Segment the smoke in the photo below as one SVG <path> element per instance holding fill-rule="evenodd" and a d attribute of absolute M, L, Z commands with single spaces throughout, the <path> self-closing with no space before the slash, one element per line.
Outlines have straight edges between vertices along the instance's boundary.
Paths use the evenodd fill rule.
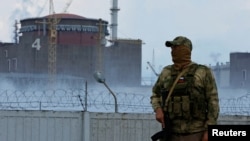
<path fill-rule="evenodd" d="M 220 61 L 218 61 L 220 56 L 221 56 L 221 53 L 210 53 L 210 57 L 214 60 L 212 61 L 216 63 L 218 62 Z"/>

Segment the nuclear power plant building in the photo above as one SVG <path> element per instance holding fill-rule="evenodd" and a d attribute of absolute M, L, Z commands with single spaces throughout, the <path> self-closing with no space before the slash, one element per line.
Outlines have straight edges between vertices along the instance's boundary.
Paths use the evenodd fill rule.
<path fill-rule="evenodd" d="M 141 86 L 141 75 L 142 41 L 139 39 L 121 39 L 109 40 L 108 22 L 101 19 L 92 19 L 73 14 L 62 13 L 60 14 L 55 14 L 42 17 L 24 19 L 20 21 L 20 26 L 17 30 L 14 43 L 0 43 L 0 50 L 1 54 L 0 59 L 0 68 L 1 76 L 11 81 L 17 85 L 24 85 L 24 83 L 36 83 L 52 77 L 58 80 L 77 81 L 81 86 L 84 82 L 93 83 L 97 83 L 93 76 L 94 72 L 98 71 L 102 72 L 107 82 L 114 85 L 133 86 Z"/>

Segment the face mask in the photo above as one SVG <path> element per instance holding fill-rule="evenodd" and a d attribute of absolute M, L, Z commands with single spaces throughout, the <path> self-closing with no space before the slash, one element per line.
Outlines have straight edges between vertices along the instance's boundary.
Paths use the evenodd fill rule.
<path fill-rule="evenodd" d="M 174 64 L 175 69 L 179 70 L 184 68 L 187 65 L 191 63 L 191 52 L 190 48 L 189 48 L 185 46 L 175 46 L 173 47 L 172 48 L 171 54 L 172 56 L 172 60 Z"/>

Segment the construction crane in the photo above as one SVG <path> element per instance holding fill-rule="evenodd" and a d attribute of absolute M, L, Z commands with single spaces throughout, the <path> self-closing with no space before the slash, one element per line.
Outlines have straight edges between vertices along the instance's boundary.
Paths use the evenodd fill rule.
<path fill-rule="evenodd" d="M 150 63 L 149 60 L 147 63 L 156 76 L 159 76 L 159 74 L 158 74 Z"/>
<path fill-rule="evenodd" d="M 65 7 L 63 8 L 63 12 L 65 12 L 66 13 L 73 0 L 68 0 L 66 3 Z"/>
<path fill-rule="evenodd" d="M 56 66 L 56 62 L 57 44 L 57 32 L 56 28 L 58 23 L 59 23 L 61 19 L 56 17 L 55 13 L 54 8 L 53 0 L 50 0 L 50 4 L 49 11 L 50 16 L 48 17 L 49 31 L 49 38 L 48 55 L 48 67 L 49 81 L 52 83 L 54 83 L 56 74 L 57 73 Z M 68 8 L 72 2 L 74 0 L 68 0 L 67 4 L 66 2 L 66 6 L 63 10 L 63 12 L 66 12 Z"/>
<path fill-rule="evenodd" d="M 59 21 L 58 20 L 55 14 L 53 0 L 50 0 L 50 4 L 49 13 L 50 14 L 48 19 L 49 29 L 49 38 L 48 55 L 48 67 L 49 81 L 52 83 L 54 83 L 54 79 L 56 72 L 56 53 L 57 37 L 57 32 L 56 27 Z"/>
<path fill-rule="evenodd" d="M 37 12 L 37 17 L 39 17 L 45 8 L 47 4 L 48 0 L 45 0 L 45 1 L 42 7 L 40 8 L 38 14 Z"/>
<path fill-rule="evenodd" d="M 96 71 L 103 72 L 103 48 L 106 44 L 105 33 L 104 34 L 104 29 L 107 24 L 102 22 L 104 21 L 101 19 L 100 18 L 98 23 L 97 23 L 99 30 L 98 36 L 93 37 L 96 39 L 97 39 L 97 47 L 96 45 L 97 51 L 96 66 Z"/>

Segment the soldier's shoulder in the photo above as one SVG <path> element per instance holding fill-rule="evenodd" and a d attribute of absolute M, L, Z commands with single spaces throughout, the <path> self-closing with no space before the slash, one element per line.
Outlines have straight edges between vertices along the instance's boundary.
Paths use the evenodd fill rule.
<path fill-rule="evenodd" d="M 211 68 L 206 65 L 200 64 L 195 64 L 197 65 L 196 74 L 204 74 L 202 75 L 207 74 L 211 74 L 212 72 Z"/>
<path fill-rule="evenodd" d="M 168 65 L 164 67 L 163 66 L 163 70 L 171 70 L 171 69 L 173 65 Z"/>
<path fill-rule="evenodd" d="M 210 70 L 211 68 L 206 65 L 195 63 L 193 64 L 196 65 L 198 69 Z"/>
<path fill-rule="evenodd" d="M 165 76 L 171 74 L 172 66 L 173 65 L 168 65 L 164 67 L 163 68 L 160 75 L 163 76 Z"/>

